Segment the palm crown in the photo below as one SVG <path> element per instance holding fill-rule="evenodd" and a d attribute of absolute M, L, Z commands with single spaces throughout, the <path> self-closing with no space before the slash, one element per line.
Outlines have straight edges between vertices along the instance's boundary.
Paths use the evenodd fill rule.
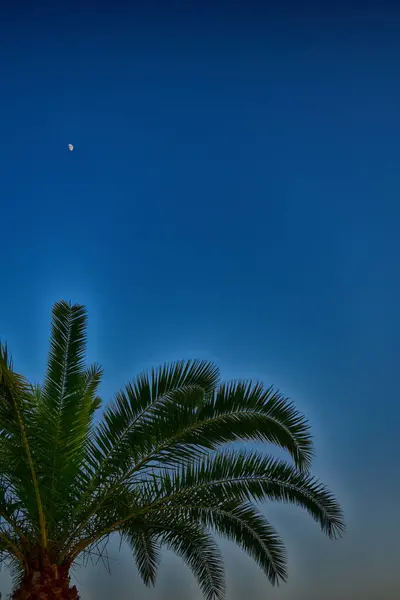
<path fill-rule="evenodd" d="M 220 554 L 212 536 L 213 532 L 234 541 L 255 560 L 273 584 L 286 579 L 286 554 L 280 538 L 255 504 L 266 499 L 293 503 L 305 508 L 330 538 L 341 534 L 344 528 L 341 510 L 333 495 L 309 473 L 314 450 L 308 423 L 290 402 L 274 389 L 249 382 L 220 383 L 218 370 L 213 363 L 198 360 L 173 363 L 133 379 L 104 410 L 101 421 L 94 418 L 102 403 L 97 393 L 103 371 L 96 365 L 85 367 L 86 333 L 86 313 L 84 307 L 60 301 L 54 305 L 48 369 L 43 386 L 33 385 L 13 370 L 6 344 L 0 347 L 0 559 L 9 563 L 17 575 L 14 598 L 78 598 L 76 588 L 69 585 L 69 570 L 81 554 L 91 552 L 114 533 L 119 533 L 132 549 L 138 570 L 146 584 L 154 584 L 162 546 L 167 546 L 181 556 L 191 568 L 208 600 L 224 598 L 224 573 Z M 291 462 L 278 460 L 260 451 L 236 448 L 232 441 L 262 441 L 287 450 Z"/>

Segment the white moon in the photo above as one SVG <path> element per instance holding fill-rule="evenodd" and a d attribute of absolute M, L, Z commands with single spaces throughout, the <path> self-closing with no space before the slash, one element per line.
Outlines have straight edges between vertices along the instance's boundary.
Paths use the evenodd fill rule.
<path fill-rule="evenodd" d="M 68 144 L 68 147 L 70 151 L 73 151 L 74 147 L 72 144 Z"/>

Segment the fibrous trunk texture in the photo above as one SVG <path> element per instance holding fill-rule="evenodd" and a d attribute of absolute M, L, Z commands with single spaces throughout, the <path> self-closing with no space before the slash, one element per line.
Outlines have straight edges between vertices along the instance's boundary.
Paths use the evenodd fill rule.
<path fill-rule="evenodd" d="M 79 597 L 76 586 L 70 586 L 69 569 L 70 565 L 60 565 L 53 564 L 49 561 L 45 561 L 41 565 L 38 560 L 34 560 L 30 566 L 26 569 L 25 574 L 19 587 L 12 595 L 12 600 L 79 600 Z"/>

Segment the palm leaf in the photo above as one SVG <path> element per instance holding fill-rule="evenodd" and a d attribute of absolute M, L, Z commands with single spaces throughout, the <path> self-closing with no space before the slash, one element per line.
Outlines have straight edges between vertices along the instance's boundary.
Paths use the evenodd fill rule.
<path fill-rule="evenodd" d="M 257 383 L 236 381 L 220 384 L 218 367 L 207 361 L 179 361 L 140 375 L 119 392 L 96 425 L 94 416 L 101 403 L 98 393 L 102 372 L 99 366 L 85 366 L 86 312 L 84 307 L 61 301 L 54 306 L 47 374 L 43 385 L 32 385 L 14 371 L 7 346 L 0 344 L 0 564 L 10 559 L 18 580 L 33 559 L 43 566 L 48 558 L 63 567 L 72 568 L 80 554 L 104 559 L 110 534 L 119 533 L 130 545 L 140 574 L 147 586 L 155 583 L 162 547 L 167 546 L 188 564 L 198 581 L 207 600 L 224 600 L 225 586 L 221 554 L 211 535 L 218 534 L 237 544 L 258 564 L 273 585 L 287 579 L 285 548 L 273 527 L 255 505 L 267 500 L 293 504 L 305 509 L 330 538 L 339 537 L 344 531 L 343 513 L 334 495 L 309 472 L 314 452 L 308 422 L 295 406 L 276 389 Z M 288 461 L 278 460 L 262 451 L 235 448 L 234 442 L 257 441 L 284 449 L 288 454 Z"/>
<path fill-rule="evenodd" d="M 43 504 L 43 500 L 34 459 L 28 434 L 32 426 L 34 413 L 36 406 L 30 387 L 22 376 L 13 371 L 12 361 L 6 345 L 0 344 L 0 413 L 1 427 L 3 428 L 2 449 L 5 454 L 9 456 L 11 465 L 4 468 L 3 476 L 8 476 L 10 480 L 17 481 L 15 488 L 26 508 L 33 517 L 43 545 L 46 549 L 47 543 L 47 527 Z M 22 445 L 23 451 L 18 458 L 18 448 Z M 16 470 L 13 474 L 10 466 Z"/>
<path fill-rule="evenodd" d="M 188 498 L 198 498 L 200 502 L 206 498 L 212 501 L 221 501 L 227 498 L 256 501 L 273 500 L 298 505 L 305 509 L 320 526 L 324 533 L 333 538 L 341 535 L 344 530 L 343 515 L 339 504 L 331 492 L 314 477 L 285 462 L 257 452 L 243 451 L 227 451 L 217 453 L 200 460 L 187 467 L 183 466 L 180 472 L 159 474 L 157 488 L 155 492 L 153 504 L 178 504 Z"/>
<path fill-rule="evenodd" d="M 48 368 L 44 384 L 38 396 L 39 400 L 36 424 L 37 441 L 35 447 L 37 460 L 41 467 L 41 482 L 44 491 L 50 529 L 56 527 L 56 523 L 66 514 L 66 507 L 72 499 L 69 495 L 78 475 L 82 475 L 81 468 L 90 434 L 90 428 L 94 410 L 100 404 L 96 394 L 102 372 L 100 368 L 95 365 L 89 369 L 85 368 L 86 333 L 87 321 L 86 312 L 83 306 L 61 302 L 54 304 Z"/>
<path fill-rule="evenodd" d="M 250 504 L 241 505 L 233 502 L 206 508 L 194 508 L 189 511 L 189 516 L 193 519 L 198 519 L 207 526 L 212 528 L 215 532 L 233 542 L 244 550 L 259 566 L 273 585 L 277 584 L 281 581 L 286 581 L 287 577 L 286 560 L 286 549 L 274 529 L 261 513 L 260 513 Z"/>
<path fill-rule="evenodd" d="M 239 440 L 256 440 L 272 443 L 289 451 L 297 466 L 302 469 L 308 469 L 313 453 L 312 442 L 307 421 L 279 392 L 272 389 L 264 390 L 260 384 L 233 383 L 219 388 L 213 395 L 199 385 L 176 389 L 173 395 L 164 396 L 159 403 L 153 402 L 149 411 L 137 418 L 130 409 L 132 402 L 136 407 L 136 400 L 140 393 L 132 396 L 120 394 L 116 402 L 107 412 L 105 418 L 106 422 L 99 431 L 94 452 L 99 458 L 99 447 L 107 451 L 107 459 L 98 462 L 103 478 L 109 473 L 120 472 L 122 479 L 130 477 L 134 473 L 158 462 L 165 464 L 180 463 L 187 458 L 190 462 L 205 450 L 215 449 L 222 444 Z M 119 432 L 118 441 L 114 435 Z M 108 471 L 104 470 L 108 461 Z"/>
<path fill-rule="evenodd" d="M 153 415 L 164 406 L 180 406 L 183 410 L 186 394 L 194 390 L 201 390 L 203 394 L 211 394 L 218 382 L 219 374 L 218 368 L 210 362 L 194 360 L 192 361 L 179 361 L 152 371 L 151 377 L 143 374 L 129 384 L 124 391 L 120 392 L 112 404 L 107 408 L 94 436 L 87 462 L 87 472 L 95 472 L 92 480 L 88 482 L 86 491 L 78 503 L 75 517 L 90 504 L 90 498 L 95 497 L 97 506 L 98 490 L 100 485 L 106 492 L 110 487 L 108 480 L 111 479 L 111 487 L 124 476 L 124 471 L 130 468 L 132 461 L 132 454 L 137 457 L 135 440 L 140 438 L 140 432 L 144 430 L 149 421 L 156 422 Z M 93 513 L 93 505 L 85 517 L 89 519 Z"/>
<path fill-rule="evenodd" d="M 185 519 L 179 519 L 179 511 L 174 514 L 169 513 L 167 520 L 164 515 L 150 515 L 143 521 L 134 520 L 121 528 L 121 532 L 124 538 L 128 540 L 135 554 L 138 569 L 145 583 L 154 585 L 160 558 L 160 546 L 165 546 L 183 559 L 194 574 L 202 590 L 206 600 L 222 600 L 225 595 L 225 584 L 223 564 L 220 552 L 214 541 L 203 528 Z"/>
<path fill-rule="evenodd" d="M 173 524 L 169 528 L 165 525 L 160 536 L 161 543 L 171 550 L 185 561 L 195 576 L 206 600 L 222 600 L 225 596 L 225 583 L 224 570 L 221 555 L 212 537 L 200 528 L 186 522 L 179 525 Z"/>
<path fill-rule="evenodd" d="M 125 527 L 120 530 L 121 535 L 128 543 L 134 554 L 137 568 L 142 579 L 147 586 L 154 585 L 156 580 L 157 571 L 160 561 L 160 544 L 153 532 L 149 531 L 146 527 L 145 529 Z"/>
<path fill-rule="evenodd" d="M 144 373 L 127 385 L 125 389 L 118 393 L 115 400 L 105 411 L 104 421 L 100 426 L 96 435 L 93 453 L 100 472 L 105 473 L 108 465 L 112 468 L 124 454 L 131 441 L 132 436 L 141 431 L 146 424 L 154 419 L 159 409 L 170 404 L 172 400 L 184 402 L 186 393 L 196 388 L 207 394 L 213 393 L 219 379 L 219 372 L 216 366 L 209 362 L 194 360 L 176 362 L 153 370 L 150 377 Z"/>

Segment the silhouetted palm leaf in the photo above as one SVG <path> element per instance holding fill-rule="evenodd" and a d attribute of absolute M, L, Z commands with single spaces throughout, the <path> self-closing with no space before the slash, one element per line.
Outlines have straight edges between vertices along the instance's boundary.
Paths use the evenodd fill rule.
<path fill-rule="evenodd" d="M 46 560 L 68 570 L 82 553 L 96 553 L 112 533 L 119 533 L 131 548 L 139 571 L 147 586 L 155 583 L 162 547 L 167 547 L 181 556 L 194 573 L 207 600 L 223 600 L 225 593 L 223 565 L 220 553 L 211 534 L 215 533 L 236 543 L 255 560 L 273 585 L 287 579 L 285 548 L 275 530 L 254 504 L 266 500 L 296 504 L 306 510 L 329 537 L 338 537 L 345 530 L 340 506 L 329 490 L 309 473 L 314 452 L 308 421 L 278 390 L 250 382 L 220 383 L 218 368 L 212 362 L 196 360 L 175 362 L 136 377 L 118 393 L 97 422 L 93 417 L 102 404 L 97 392 L 103 375 L 100 366 L 85 366 L 87 317 L 84 307 L 61 301 L 54 306 L 48 367 L 43 386 L 32 385 L 14 371 L 7 346 L 0 344 L 0 562 L 12 561 L 18 584 L 28 585 L 34 563 Z M 255 441 L 287 451 L 288 461 L 279 460 L 262 451 L 234 448 L 235 441 Z"/>

